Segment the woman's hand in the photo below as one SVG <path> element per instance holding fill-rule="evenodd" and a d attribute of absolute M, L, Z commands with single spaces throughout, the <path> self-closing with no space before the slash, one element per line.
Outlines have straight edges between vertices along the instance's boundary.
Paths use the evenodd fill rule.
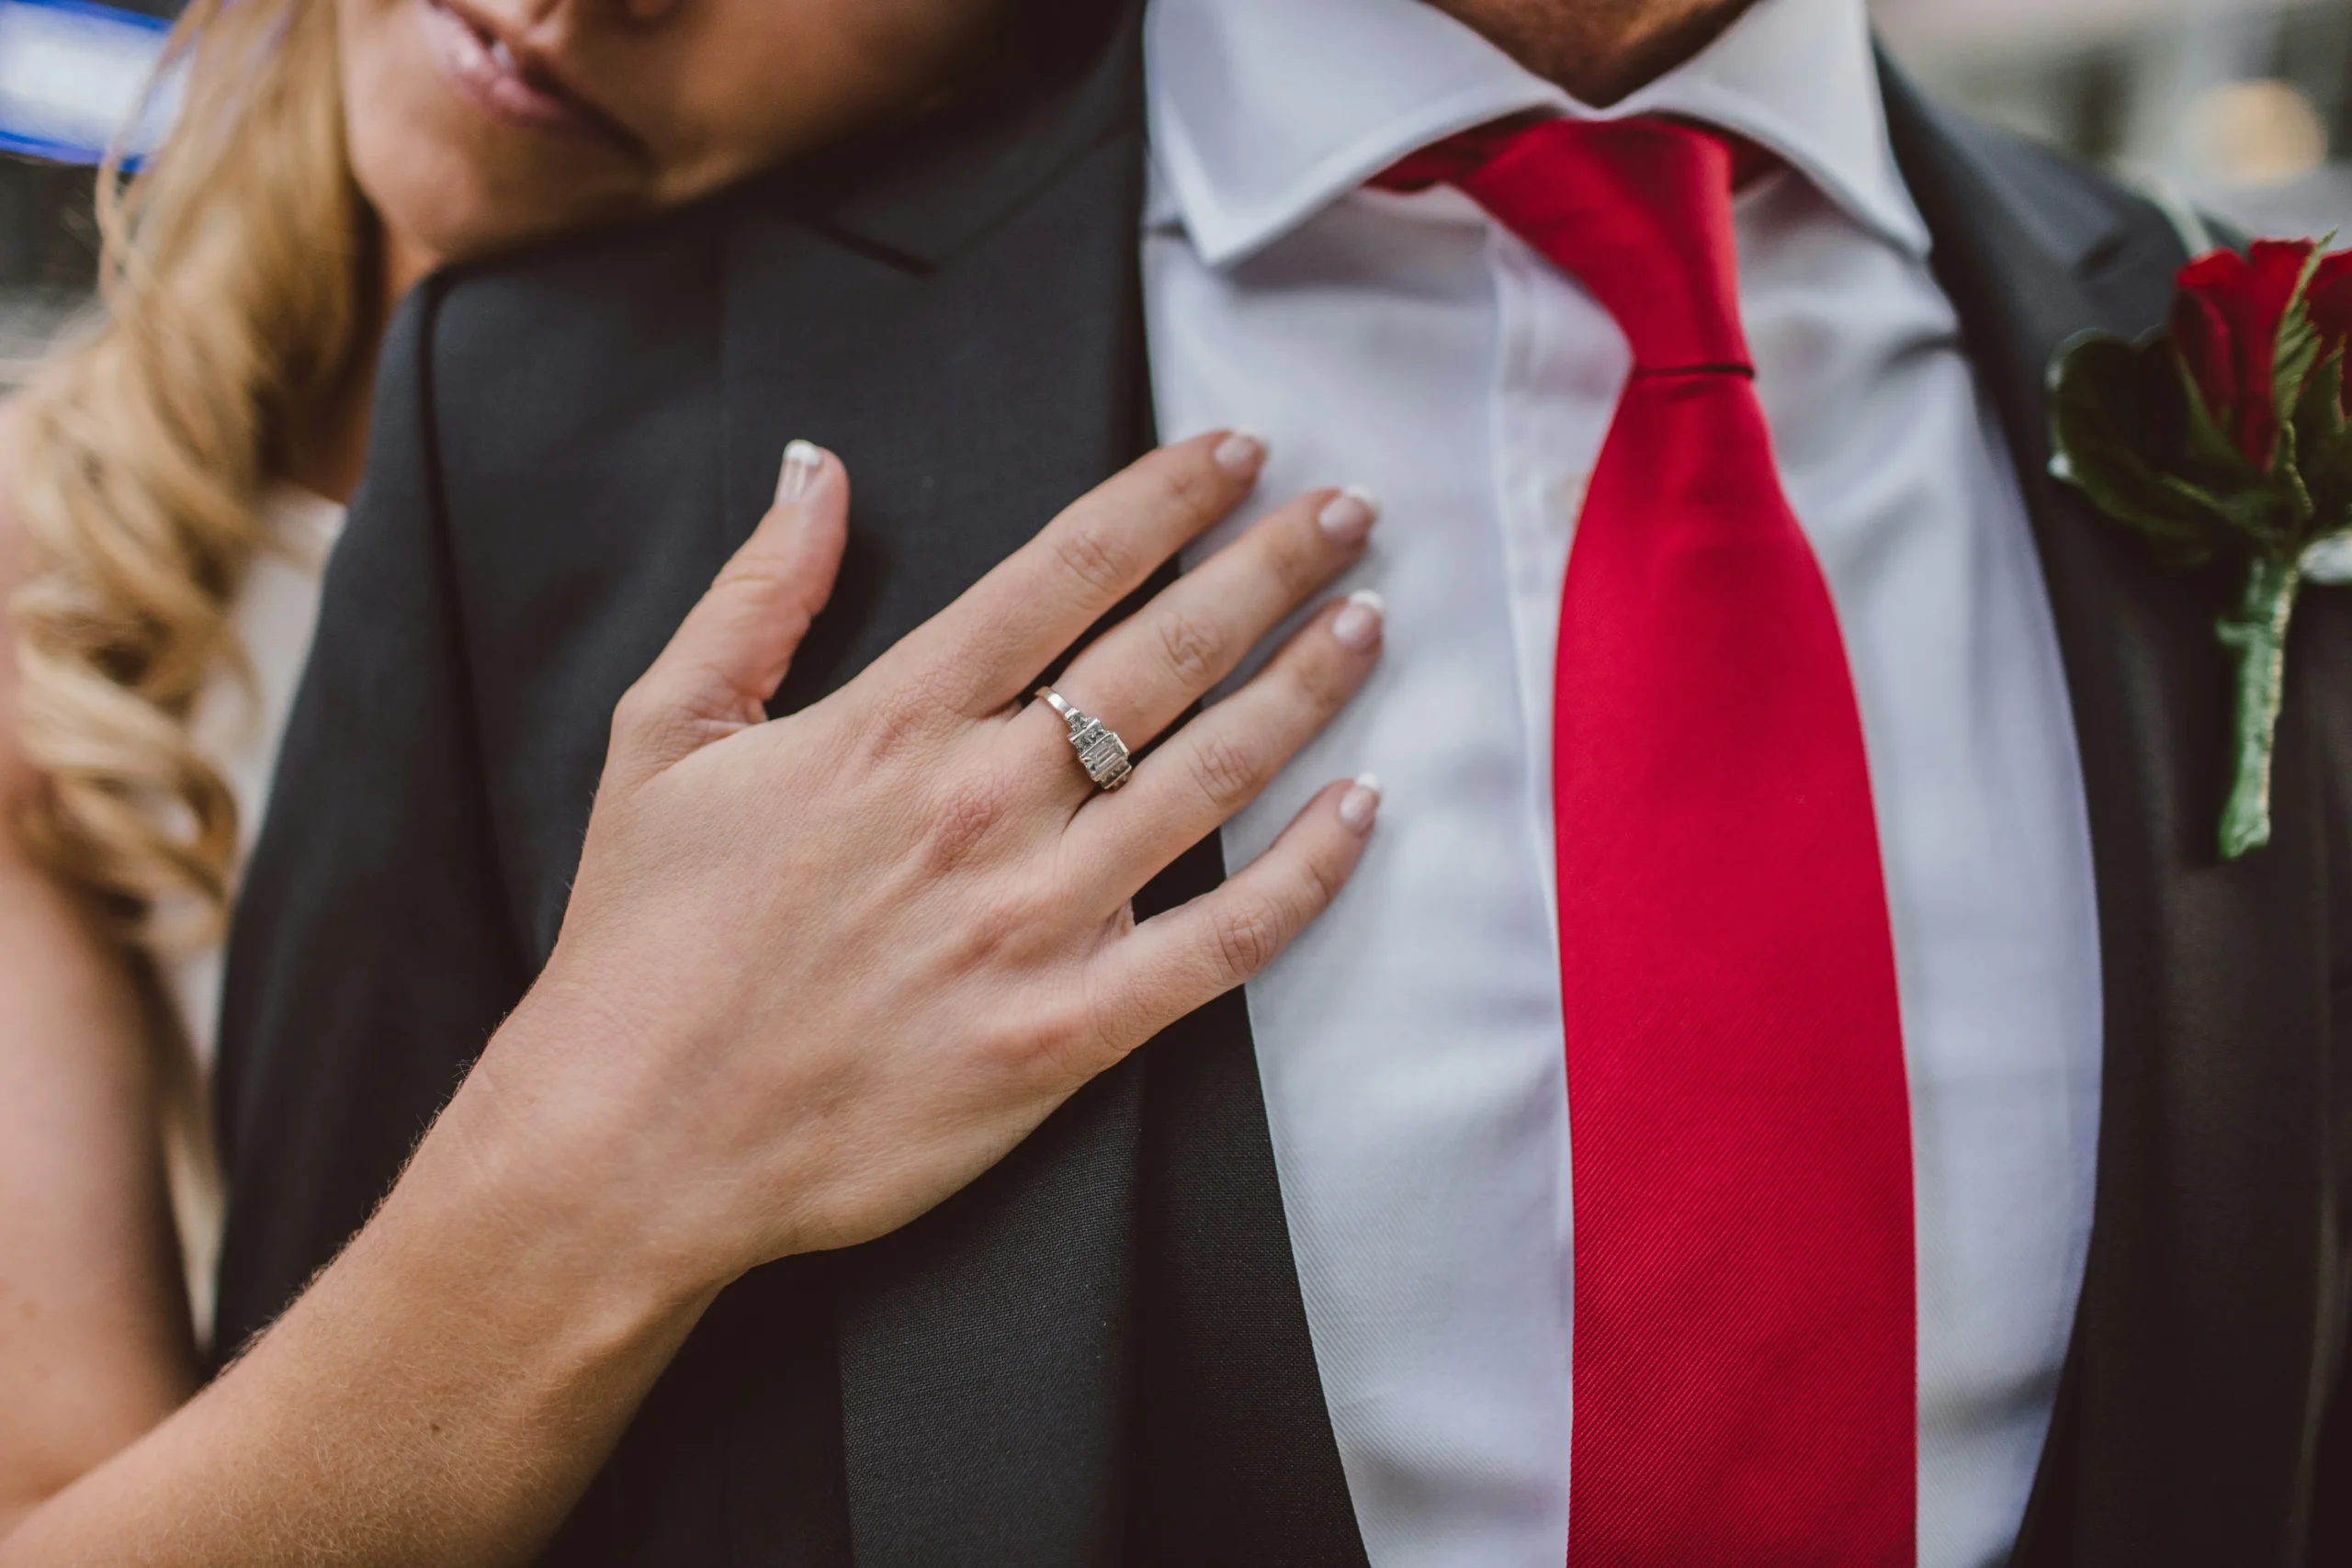
<path fill-rule="evenodd" d="M 1218 434 L 1154 453 L 1072 507 L 975 587 L 828 699 L 774 722 L 763 711 L 830 590 L 842 547 L 848 482 L 837 461 L 796 443 L 774 509 L 621 706 L 569 915 L 540 985 L 494 1041 L 436 1133 L 522 1144 L 567 1204 L 594 1193 L 600 1220 L 673 1285 L 706 1290 L 776 1256 L 859 1243 L 905 1224 L 989 1168 L 1076 1089 L 1170 1023 L 1260 970 L 1334 897 L 1356 863 L 1377 802 L 1369 784 L 1333 784 L 1272 849 L 1207 897 L 1136 925 L 1128 900 L 1148 880 L 1249 801 L 1358 688 L 1380 648 L 1379 605 L 1369 596 L 1324 607 L 1246 685 L 1186 723 L 1184 713 L 1280 623 L 1357 559 L 1374 516 L 1358 494 L 1316 491 L 1273 513 L 1080 653 L 1057 688 L 1136 748 L 1172 730 L 1117 792 L 1097 792 L 1048 705 L 1028 700 L 1038 675 L 1175 552 L 1227 515 L 1252 488 L 1264 454 L 1251 438 Z"/>
<path fill-rule="evenodd" d="M 1326 607 L 1242 689 L 1171 732 L 1116 795 L 1097 794 L 1048 707 L 1025 701 L 1035 674 L 1250 489 L 1262 456 L 1250 441 L 1219 435 L 1159 452 L 1104 486 L 838 694 L 775 723 L 762 711 L 828 592 L 842 547 L 847 479 L 821 453 L 787 466 L 779 502 L 622 706 L 566 925 L 541 983 L 498 1034 L 369 1224 L 235 1365 L 161 1426 L 52 1499 L 0 1545 L 6 1568 L 133 1560 L 198 1568 L 273 1568 L 310 1562 L 498 1568 L 536 1559 L 718 1288 L 766 1258 L 864 1240 L 904 1223 L 985 1170 L 1080 1085 L 1173 1020 L 1259 969 L 1335 895 L 1356 862 L 1376 800 L 1363 784 L 1325 790 L 1271 852 L 1210 895 L 1136 926 L 1129 896 L 1251 796 L 1356 689 L 1378 651 L 1377 602 Z M 1084 650 L 1057 686 L 1137 745 L 1167 730 L 1257 642 L 1359 556 L 1372 514 L 1363 500 L 1326 491 L 1278 511 Z"/>

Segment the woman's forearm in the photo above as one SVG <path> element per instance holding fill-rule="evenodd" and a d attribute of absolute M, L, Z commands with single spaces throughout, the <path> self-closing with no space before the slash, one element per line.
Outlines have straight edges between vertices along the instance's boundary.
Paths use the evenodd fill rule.
<path fill-rule="evenodd" d="M 130 969 L 97 923 L 0 833 L 0 1539 L 34 1507 L 148 1430 L 187 1397 L 196 1382 L 194 1349 L 166 1197 L 159 1111 L 164 1091 L 158 1050 L 147 1038 Z"/>
<path fill-rule="evenodd" d="M 0 1539 L 37 1506 L 148 1430 L 187 1397 L 197 1378 L 186 1289 L 173 1239 L 164 1152 L 164 1109 L 175 1087 L 142 1010 L 133 964 L 96 911 L 40 863 L 15 830 L 40 782 L 20 744 L 13 622 L 0 613 Z M 26 560 L 11 509 L 7 457 L 13 409 L 0 403 L 0 605 L 11 600 Z"/>
<path fill-rule="evenodd" d="M 260 1568 L 293 1563 L 481 1565 L 526 1562 L 560 1525 L 715 1291 L 683 1292 L 647 1270 L 577 1194 L 591 1186 L 560 1170 L 528 1170 L 515 1141 L 480 1134 L 489 1117 L 462 1091 L 380 1212 L 344 1254 L 225 1375 L 160 1427 L 40 1508 L 0 1547 L 0 1568 L 119 1563 Z"/>

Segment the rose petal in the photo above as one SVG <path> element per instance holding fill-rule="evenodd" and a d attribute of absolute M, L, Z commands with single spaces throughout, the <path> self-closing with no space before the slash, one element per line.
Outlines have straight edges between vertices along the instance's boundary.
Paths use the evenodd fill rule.
<path fill-rule="evenodd" d="M 2352 252 L 2336 252 L 2322 259 L 2306 299 L 2311 321 L 2322 338 L 2324 354 L 2343 347 L 2352 336 Z"/>
<path fill-rule="evenodd" d="M 2243 256 L 2223 250 L 2195 260 L 2180 272 L 2181 304 L 2197 308 L 2177 312 L 2196 341 L 2184 354 L 2212 413 L 2252 464 L 2267 468 L 2278 434 L 2271 388 L 2278 329 L 2313 246 L 2308 241 L 2256 241 Z"/>
<path fill-rule="evenodd" d="M 2211 420 L 2236 438 L 2240 418 L 2240 369 L 2230 321 L 2217 299 L 2218 289 L 2184 289 L 2176 299 L 2169 321 L 2170 336 Z"/>
<path fill-rule="evenodd" d="M 2243 400 L 2238 428 L 2241 448 L 2258 468 L 2269 468 L 2277 438 L 2278 421 L 2273 383 L 2278 333 L 2305 267 L 2316 247 L 2313 242 L 2306 241 L 2256 241 L 2249 248 L 2247 315 L 2232 324 L 2237 335 Z"/>
<path fill-rule="evenodd" d="M 2177 275 L 2176 287 L 2181 292 L 2205 293 L 2231 288 L 2247 270 L 2246 257 L 2234 250 L 2222 249 L 2208 253 L 2185 264 Z"/>

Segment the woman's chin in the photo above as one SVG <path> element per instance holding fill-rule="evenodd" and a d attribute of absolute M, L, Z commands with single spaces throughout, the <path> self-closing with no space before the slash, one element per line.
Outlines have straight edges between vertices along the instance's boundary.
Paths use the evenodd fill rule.
<path fill-rule="evenodd" d="M 428 73 L 399 70 L 389 61 L 346 73 L 345 126 L 353 176 L 386 226 L 446 262 L 514 249 L 574 228 L 608 220 L 645 205 L 634 193 L 645 174 L 596 141 L 545 134 L 532 128 L 505 124 L 458 102 Z"/>
<path fill-rule="evenodd" d="M 445 148 L 437 153 L 424 137 L 402 137 L 377 150 L 364 134 L 354 134 L 353 164 L 359 186 L 399 246 L 444 262 L 469 260 L 521 248 L 567 231 L 622 218 L 643 205 L 606 182 L 580 180 L 573 170 L 542 172 L 526 167 L 506 170 L 475 153 Z"/>

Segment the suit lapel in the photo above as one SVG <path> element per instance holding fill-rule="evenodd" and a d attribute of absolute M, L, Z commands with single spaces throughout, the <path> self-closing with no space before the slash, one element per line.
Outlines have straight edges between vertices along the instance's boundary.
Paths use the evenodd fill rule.
<path fill-rule="evenodd" d="M 1017 110 L 937 130 L 857 170 L 854 198 L 828 202 L 823 171 L 745 206 L 723 245 L 724 502 L 715 550 L 732 547 L 763 511 L 783 443 L 805 435 L 840 452 L 854 478 L 855 502 L 842 582 L 778 698 L 786 710 L 833 688 L 944 604 L 1133 454 L 1141 157 L 1136 47 L 1130 20 L 1096 65 L 1069 89 Z M 1085 1089 L 1001 1165 L 922 1220 L 842 1259 L 839 1356 L 850 1530 L 860 1568 L 957 1562 L 1038 1568 L 1112 1561 L 1122 1497 L 1140 1073 L 1122 1068 Z"/>
<path fill-rule="evenodd" d="M 2212 842 L 2225 784 L 2230 716 L 2229 672 L 2211 630 L 2227 576 L 2162 572 L 2135 537 L 2092 513 L 2049 477 L 2045 367 L 2067 336 L 2092 328 L 2134 337 L 2161 322 L 2182 251 L 2157 211 L 2045 155 L 1939 115 L 1890 68 L 1885 96 L 1898 162 L 1934 235 L 1936 263 L 2016 457 L 2052 603 L 2081 750 L 2097 884 L 2105 1013 L 2104 1089 L 2093 1235 L 2072 1352 L 2017 1562 L 2090 1565 L 2286 1562 L 2302 1508 L 2323 1303 L 2328 968 L 2322 795 L 2306 713 L 2314 694 L 2291 683 L 2276 782 L 2277 838 L 2269 849 L 2234 864 L 2220 863 Z"/>
<path fill-rule="evenodd" d="M 592 456 L 565 465 L 514 459 L 504 421 L 442 432 L 465 491 L 453 539 L 477 693 L 500 868 L 524 952 L 543 963 L 559 927 L 603 753 L 603 718 L 766 507 L 782 445 L 804 435 L 840 451 L 854 478 L 850 547 L 840 582 L 775 704 L 784 712 L 833 690 L 1149 442 L 1136 245 L 1143 165 L 1137 7 L 1129 6 L 1093 67 L 1065 85 L 842 153 L 655 228 L 570 247 L 514 279 L 494 271 L 452 296 L 448 352 L 498 344 L 449 374 L 499 401 L 562 412 L 526 450 Z M 737 1562 L 1041 1565 L 1234 1558 L 1317 1565 L 1361 1560 L 1289 1255 L 1247 1021 L 1238 995 L 1193 1017 L 1154 1048 L 1149 1118 L 1140 1058 L 1086 1089 L 994 1171 L 898 1235 L 831 1259 L 792 1259 L 729 1291 L 673 1376 L 679 1410 L 741 1403 L 741 1429 L 721 1469 Z M 1211 840 L 1137 898 L 1142 913 L 1208 889 L 1223 874 Z M 835 1392 L 797 1348 L 835 1299 L 839 1445 L 831 1444 Z M 834 1545 L 825 1497 L 844 1489 L 849 1541 Z M 637 1446 L 674 1451 L 686 1419 Z M 1139 1461 L 1152 1477 L 1149 1497 L 1125 1495 Z M 1149 1324 L 1136 1322 L 1139 1290 L 1154 1294 Z"/>

